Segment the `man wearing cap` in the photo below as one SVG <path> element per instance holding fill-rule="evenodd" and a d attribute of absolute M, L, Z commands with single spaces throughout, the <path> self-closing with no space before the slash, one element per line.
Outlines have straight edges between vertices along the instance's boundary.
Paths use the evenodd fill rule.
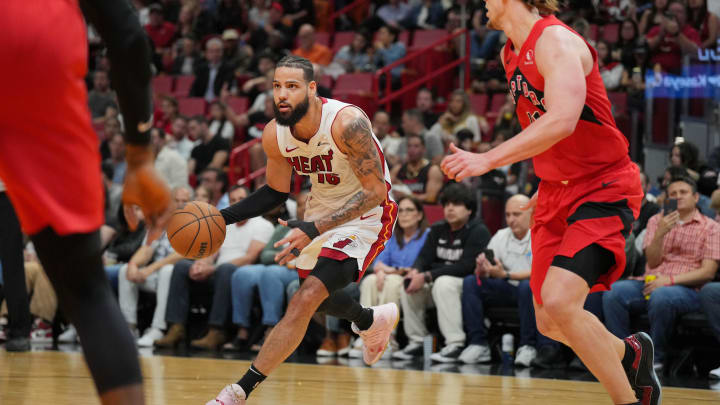
<path fill-rule="evenodd" d="M 222 36 L 224 50 L 223 53 L 223 62 L 229 66 L 234 70 L 238 70 L 242 72 L 247 71 L 252 58 L 252 48 L 245 44 L 239 44 L 239 34 L 237 30 L 232 28 L 224 29 Z"/>
<path fill-rule="evenodd" d="M 165 21 L 163 11 L 162 5 L 155 3 L 149 7 L 149 23 L 144 27 L 154 44 L 157 53 L 158 52 L 170 46 L 175 35 L 176 31 L 175 25 L 169 22 Z"/>

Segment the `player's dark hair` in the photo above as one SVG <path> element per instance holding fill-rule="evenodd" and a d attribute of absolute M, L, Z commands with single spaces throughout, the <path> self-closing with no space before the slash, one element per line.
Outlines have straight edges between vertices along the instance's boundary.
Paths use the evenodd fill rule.
<path fill-rule="evenodd" d="M 288 55 L 279 60 L 276 65 L 276 69 L 279 68 L 284 67 L 300 69 L 303 71 L 303 77 L 306 82 L 314 81 L 314 69 L 311 62 L 308 59 L 294 55 Z"/>
<path fill-rule="evenodd" d="M 678 176 L 672 177 L 669 183 L 668 184 L 668 188 L 670 184 L 677 182 L 683 182 L 689 185 L 694 193 L 697 193 L 697 183 L 690 177 L 686 175 L 681 175 L 683 176 Z"/>
<path fill-rule="evenodd" d="M 474 217 L 477 206 L 476 200 L 473 192 L 468 187 L 461 183 L 455 183 L 447 186 L 441 193 L 440 200 L 441 205 L 444 206 L 450 203 L 463 205 L 472 212 L 470 218 Z"/>

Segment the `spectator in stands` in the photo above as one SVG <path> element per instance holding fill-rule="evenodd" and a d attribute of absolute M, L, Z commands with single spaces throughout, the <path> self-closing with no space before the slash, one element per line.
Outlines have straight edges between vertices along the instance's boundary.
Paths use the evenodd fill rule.
<path fill-rule="evenodd" d="M 196 38 L 204 38 L 217 33 L 217 24 L 213 12 L 208 8 L 202 7 L 200 3 L 196 0 L 184 0 L 178 16 L 178 31 L 181 36 L 192 35 Z M 204 4 L 209 4 L 209 1 Z"/>
<path fill-rule="evenodd" d="M 452 92 L 448 104 L 448 109 L 439 118 L 437 123 L 429 131 L 441 135 L 444 141 L 453 140 L 455 134 L 462 129 L 469 129 L 474 135 L 473 142 L 480 142 L 482 138 L 482 134 L 489 131 L 489 125 L 484 117 L 473 114 L 471 110 L 471 105 L 468 97 L 464 90 L 459 89 Z"/>
<path fill-rule="evenodd" d="M 282 48 L 289 48 L 293 45 L 290 41 L 293 37 L 292 29 L 283 23 L 284 7 L 278 2 L 273 2 L 270 7 L 268 23 L 257 27 L 251 30 L 250 36 L 247 43 L 255 50 L 259 50 L 268 48 L 272 37 L 280 37 Z"/>
<path fill-rule="evenodd" d="M 218 28 L 223 32 L 228 29 L 233 29 L 233 27 L 242 27 L 246 25 L 245 17 L 246 7 L 245 2 L 239 2 L 235 0 L 217 0 L 217 10 L 216 15 Z M 205 7 L 210 7 L 207 3 Z"/>
<path fill-rule="evenodd" d="M 113 118 L 105 118 L 103 126 L 103 133 L 105 138 L 105 142 L 109 143 L 110 139 L 115 135 L 122 135 L 122 127 L 120 122 L 118 118 L 111 117 Z M 107 155 L 104 154 L 103 156 L 109 156 L 109 149 L 107 149 Z M 101 146 L 101 153 L 102 151 L 102 144 Z M 106 145 L 107 148 L 110 145 Z"/>
<path fill-rule="evenodd" d="M 293 34 L 298 33 L 302 26 L 302 25 L 307 24 L 313 25 L 315 22 L 315 8 L 313 0 L 283 0 L 282 3 L 285 15 L 284 20 L 288 22 L 292 29 Z"/>
<path fill-rule="evenodd" d="M 675 144 L 672 148 L 669 154 L 671 167 L 684 168 L 687 172 L 688 175 L 696 181 L 699 179 L 700 175 L 699 148 L 691 142 L 683 141 Z"/>
<path fill-rule="evenodd" d="M 229 142 L 220 135 L 214 135 L 209 131 L 207 121 L 204 116 L 198 115 L 191 118 L 188 124 L 188 127 L 191 138 L 199 139 L 202 142 L 192 149 L 191 156 L 188 166 L 189 174 L 198 174 L 207 168 L 211 168 L 222 169 L 226 163 L 229 155 L 230 147 Z"/>
<path fill-rule="evenodd" d="M 571 27 L 587 41 L 591 45 L 594 47 L 596 44 L 595 40 L 592 36 L 589 22 L 583 18 L 577 18 L 573 23 Z"/>
<path fill-rule="evenodd" d="M 222 60 L 223 54 L 223 42 L 218 38 L 211 38 L 206 44 L 205 60 L 198 64 L 196 71 L 196 76 L 190 91 L 190 97 L 202 97 L 209 102 L 218 97 L 223 86 L 230 87 L 234 78 L 234 73 L 233 68 Z"/>
<path fill-rule="evenodd" d="M 502 32 L 488 28 L 486 23 L 483 20 L 484 12 L 480 9 L 474 12 L 472 21 L 471 44 L 471 57 L 474 61 L 483 62 L 491 60 L 498 54 L 497 49 Z"/>
<path fill-rule="evenodd" d="M 476 202 L 472 191 L 462 184 L 452 184 L 443 191 L 441 201 L 444 208 L 445 220 L 433 224 L 420 253 L 405 277 L 409 282 L 401 294 L 402 309 L 404 316 L 404 328 L 410 342 L 404 349 L 393 353 L 393 358 L 402 359 L 411 359 L 423 353 L 423 339 L 428 333 L 424 319 L 425 311 L 429 303 L 433 302 L 437 309 L 440 330 L 445 339 L 445 346 L 439 353 L 435 353 L 432 358 L 443 362 L 456 361 L 464 346 L 465 334 L 463 330 L 461 298 L 463 279 L 473 271 L 475 258 L 487 245 L 491 235 L 481 221 L 472 219 L 476 208 Z"/>
<path fill-rule="evenodd" d="M 631 70 L 636 64 L 634 53 L 639 44 L 643 41 L 639 36 L 636 22 L 627 18 L 626 20 L 622 22 L 619 35 L 619 39 L 612 54 L 613 59 L 620 62 L 626 70 Z"/>
<path fill-rule="evenodd" d="M 251 100 L 253 104 L 250 109 L 254 111 L 258 96 L 272 90 L 272 83 L 274 76 L 274 67 L 275 63 L 271 54 L 265 53 L 259 58 L 258 68 L 262 73 L 256 77 L 246 81 L 239 90 Z"/>
<path fill-rule="evenodd" d="M 121 205 L 123 188 L 121 184 L 116 183 L 112 181 L 114 174 L 114 165 L 108 160 L 106 160 L 101 163 L 102 178 L 105 194 L 105 221 L 107 225 L 115 229 L 119 227 L 117 223 L 117 215 L 120 209 Z"/>
<path fill-rule="evenodd" d="M 508 227 L 499 230 L 491 239 L 486 251 L 493 251 L 493 257 L 489 259 L 484 252 L 476 257 L 475 273 L 464 278 L 462 296 L 463 323 L 468 333 L 468 345 L 458 358 L 465 363 L 471 364 L 490 361 L 491 351 L 488 343 L 484 309 L 491 306 L 517 307 L 520 320 L 520 337 L 515 362 L 518 366 L 528 367 L 537 354 L 536 347 L 552 342 L 538 333 L 535 321 L 532 294 L 529 283 L 532 256 L 530 234 L 531 211 L 522 209 L 530 202 L 527 196 L 519 194 L 509 198 L 505 206 L 505 216 Z"/>
<path fill-rule="evenodd" d="M 308 24 L 303 24 L 298 31 L 298 37 L 299 47 L 293 50 L 293 54 L 308 59 L 310 62 L 324 66 L 329 65 L 332 61 L 332 51 L 326 46 L 316 42 L 315 34 L 315 30 L 313 26 Z"/>
<path fill-rule="evenodd" d="M 655 367 L 662 368 L 665 361 L 676 318 L 683 314 L 700 310 L 699 288 L 714 278 L 720 257 L 720 224 L 702 215 L 696 208 L 698 197 L 695 182 L 687 176 L 674 178 L 668 186 L 669 197 L 677 200 L 677 211 L 658 213 L 649 220 L 643 246 L 647 260 L 645 276 L 655 276 L 655 280 L 644 282 L 636 278 L 618 281 L 612 285 L 612 289 L 604 294 L 603 307 L 606 325 L 609 331 L 617 336 L 627 336 L 630 332 L 629 314 L 632 310 L 647 303 L 651 335 L 655 344 Z"/>
<path fill-rule="evenodd" d="M 375 69 L 374 62 L 374 57 L 371 52 L 372 48 L 370 44 L 370 39 L 368 33 L 364 32 L 356 32 L 351 43 L 340 48 L 333 58 L 333 67 L 336 64 L 340 66 L 342 70 L 336 69 L 337 74 L 360 72 L 370 72 Z"/>
<path fill-rule="evenodd" d="M 376 54 L 376 58 L 375 62 L 378 68 L 389 65 L 396 61 L 406 56 L 406 45 L 399 41 L 399 33 L 398 29 L 390 25 L 385 25 L 378 30 L 377 35 L 377 40 L 374 44 Z M 394 81 L 398 81 L 404 68 L 402 64 L 391 69 L 391 74 Z"/>
<path fill-rule="evenodd" d="M 399 20 L 402 26 L 408 29 L 418 29 L 429 30 L 442 28 L 444 24 L 444 10 L 440 0 L 422 0 L 410 8 L 403 20 Z M 384 19 L 387 24 L 391 23 Z M 380 9 L 377 14 L 380 15 Z"/>
<path fill-rule="evenodd" d="M 176 48 L 177 50 L 177 54 L 173 61 L 171 72 L 174 75 L 193 75 L 195 71 L 195 67 L 201 58 L 200 54 L 196 48 L 196 43 L 195 39 L 189 36 L 178 39 Z"/>
<path fill-rule="evenodd" d="M 700 295 L 701 307 L 707 318 L 711 329 L 718 342 L 720 342 L 720 282 L 711 282 L 702 287 L 699 294 Z M 720 379 L 720 367 L 712 370 L 709 373 L 710 378 L 715 379 Z"/>
<path fill-rule="evenodd" d="M 639 35 L 646 35 L 652 28 L 660 26 L 664 24 L 664 15 L 668 9 L 669 0 L 654 0 L 651 8 L 644 11 L 638 24 Z"/>
<path fill-rule="evenodd" d="M 433 111 L 434 101 L 433 92 L 429 89 L 424 87 L 419 89 L 416 97 L 416 108 L 422 113 L 423 119 L 423 123 L 426 128 L 431 128 L 437 121 L 439 115 Z"/>
<path fill-rule="evenodd" d="M 124 181 L 126 169 L 125 154 L 125 145 L 123 135 L 120 133 L 113 133 L 108 139 L 108 144 L 110 155 L 108 162 L 112 164 L 114 173 L 112 180 L 114 183 L 122 185 Z"/>
<path fill-rule="evenodd" d="M 174 251 L 168 239 L 167 234 L 163 233 L 159 239 L 154 241 L 149 245 L 144 241 L 125 266 L 120 268 L 118 292 L 119 302 L 123 314 L 131 329 L 137 336 L 137 306 L 140 290 L 156 293 L 156 305 L 151 325 L 144 333 L 137 343 L 141 347 L 152 347 L 155 340 L 163 338 L 163 332 L 166 328 L 165 316 L 170 285 L 174 264 L 181 260 L 182 256 Z M 173 188 L 172 195 L 174 204 L 179 209 L 192 200 L 192 190 L 187 186 Z"/>
<path fill-rule="evenodd" d="M 438 166 L 425 158 L 425 148 L 424 139 L 419 135 L 409 135 L 405 138 L 407 146 L 407 160 L 404 164 L 395 166 L 391 171 L 392 181 L 394 186 L 393 195 L 397 200 L 405 196 L 412 195 L 423 203 L 434 204 L 443 185 L 444 176 Z"/>
<path fill-rule="evenodd" d="M 149 23 L 144 28 L 153 42 L 156 53 L 162 53 L 163 51 L 171 46 L 176 34 L 176 28 L 174 24 L 165 20 L 163 12 L 163 6 L 158 3 L 154 3 L 149 6 Z"/>
<path fill-rule="evenodd" d="M 224 30 L 221 37 L 223 42 L 223 63 L 229 66 L 234 71 L 244 72 L 248 70 L 252 59 L 253 50 L 250 46 L 239 42 L 240 37 L 238 31 L 232 27 Z"/>
<path fill-rule="evenodd" d="M 236 338 L 223 347 L 227 350 L 243 350 L 247 347 L 250 336 L 251 322 L 251 313 L 255 287 L 258 289 L 262 311 L 262 324 L 266 329 L 266 336 L 279 321 L 284 312 L 285 290 L 290 282 L 298 279 L 293 260 L 285 265 L 278 265 L 275 261 L 275 255 L 281 251 L 283 246 L 277 248 L 273 245 L 289 233 L 290 228 L 277 223 L 272 234 L 259 255 L 258 264 L 249 264 L 239 267 L 233 274 L 231 278 L 232 294 L 232 323 L 238 327 Z M 297 198 L 297 211 L 298 219 L 303 220 L 307 197 L 307 193 L 300 193 Z"/>
<path fill-rule="evenodd" d="M 208 130 L 213 137 L 219 135 L 223 138 L 232 143 L 234 139 L 235 132 L 233 124 L 226 115 L 226 106 L 222 104 L 218 99 L 210 103 L 209 112 L 210 124 Z"/>
<path fill-rule="evenodd" d="M 170 136 L 173 138 L 168 141 L 168 146 L 172 149 L 176 150 L 185 160 L 189 160 L 192 150 L 200 140 L 190 140 L 189 135 L 187 117 L 180 115 L 172 121 Z"/>
<path fill-rule="evenodd" d="M 639 215 L 637 219 L 633 224 L 633 232 L 636 237 L 645 229 L 650 218 L 657 214 L 660 210 L 660 207 L 654 202 L 655 198 L 649 191 L 651 186 L 648 176 L 645 172 L 641 171 L 640 174 L 642 187 L 644 194 Z"/>
<path fill-rule="evenodd" d="M 173 149 L 168 146 L 168 140 L 169 136 L 161 128 L 153 128 L 150 133 L 151 143 L 155 157 L 155 167 L 158 173 L 172 189 L 179 187 L 185 187 L 188 183 L 188 177 L 187 160 L 182 157 L 179 152 Z"/>
<path fill-rule="evenodd" d="M 172 126 L 174 121 L 179 115 L 179 108 L 177 99 L 175 97 L 168 95 L 160 95 L 160 110 L 155 112 L 154 121 L 154 126 L 162 129 L 166 132 L 172 132 Z"/>
<path fill-rule="evenodd" d="M 644 113 L 645 109 L 645 76 L 649 66 L 648 53 L 647 45 L 643 44 L 638 46 L 634 49 L 632 57 L 635 62 L 630 67 L 624 66 L 623 75 L 621 85 L 627 90 L 628 96 L 628 106 L 631 111 L 636 111 Z"/>
<path fill-rule="evenodd" d="M 596 45 L 596 49 L 598 56 L 598 64 L 601 77 L 607 91 L 613 91 L 617 90 L 621 83 L 623 69 L 623 65 L 617 61 L 613 60 L 612 56 L 613 50 L 610 44 L 604 40 L 599 40 Z"/>
<path fill-rule="evenodd" d="M 268 1 L 264 0 L 253 0 L 253 4 L 248 13 L 248 22 L 251 26 L 251 29 L 262 28 L 269 22 L 269 18 L 270 10 Z"/>
<path fill-rule="evenodd" d="M 114 290 L 117 291 L 118 283 L 118 273 L 123 264 L 128 262 L 134 253 L 140 246 L 144 238 L 146 232 L 143 213 L 139 206 L 131 206 L 126 208 L 121 207 L 117 213 L 118 225 L 117 234 L 106 249 L 103 257 L 106 274 Z M 139 219 L 140 223 L 134 231 L 130 229 L 126 219 L 125 210 L 134 210 L 136 215 Z"/>
<path fill-rule="evenodd" d="M 379 7 L 376 13 L 378 17 L 382 19 L 384 23 L 397 29 L 400 29 L 400 23 L 411 15 L 412 10 L 410 5 L 409 5 L 403 0 L 388 0 L 387 3 Z"/>
<path fill-rule="evenodd" d="M 663 71 L 675 74 L 680 73 L 683 55 L 696 55 L 700 42 L 700 36 L 697 30 L 687 23 L 687 14 L 685 5 L 681 2 L 677 0 L 672 0 L 668 6 L 668 11 L 661 24 L 650 29 L 646 36 L 651 53 L 650 60 L 653 65 L 659 65 Z"/>
<path fill-rule="evenodd" d="M 209 192 L 209 203 L 219 209 L 223 209 L 229 205 L 229 193 L 224 193 L 227 186 L 227 177 L 222 169 L 212 168 L 206 168 L 200 175 L 197 182 Z"/>
<path fill-rule="evenodd" d="M 422 114 L 419 110 L 415 109 L 403 111 L 401 126 L 406 140 L 413 135 L 419 136 L 423 138 L 425 147 L 425 157 L 433 163 L 439 164 L 444 156 L 444 148 L 441 136 L 437 133 L 429 132 L 424 125 Z M 405 155 L 406 151 L 406 147 L 399 153 L 399 157 Z"/>
<path fill-rule="evenodd" d="M 381 143 L 385 158 L 388 164 L 391 169 L 402 162 L 402 157 L 400 154 L 403 147 L 404 138 L 400 137 L 398 133 L 394 131 L 391 133 L 391 128 L 390 117 L 388 113 L 382 110 L 378 110 L 375 114 L 372 121 L 373 127 L 373 132 Z"/>
<path fill-rule="evenodd" d="M 690 24 L 700 32 L 700 47 L 703 48 L 715 49 L 717 47 L 718 31 L 718 26 L 720 22 L 718 16 L 708 10 L 707 0 L 687 0 Z"/>
<path fill-rule="evenodd" d="M 415 261 L 426 240 L 429 231 L 427 219 L 425 217 L 422 203 L 413 197 L 406 196 L 397 200 L 398 206 L 398 217 L 393 234 L 383 251 L 377 257 L 373 263 L 373 272 L 364 277 L 360 285 L 360 304 L 366 307 L 393 302 L 400 307 L 401 303 L 400 297 L 403 286 L 403 277 Z M 353 345 L 350 357 L 354 357 L 353 350 L 361 356 L 362 339 L 358 338 Z M 398 346 L 393 333 L 388 351 L 397 350 Z"/>
<path fill-rule="evenodd" d="M 274 226 L 259 216 L 241 223 L 227 226 L 225 241 L 216 256 L 195 261 L 182 260 L 175 265 L 170 284 L 170 289 L 166 315 L 166 321 L 171 324 L 168 333 L 161 339 L 155 342 L 155 346 L 170 347 L 177 345 L 185 337 L 185 325 L 190 307 L 190 284 L 212 291 L 213 299 L 208 321 L 210 327 L 205 337 L 191 341 L 191 347 L 213 351 L 226 342 L 224 329 L 229 318 L 231 306 L 231 276 L 239 266 L 254 263 L 272 234 Z M 230 193 L 230 203 L 235 204 L 247 197 L 249 193 L 246 188 L 235 186 Z"/>
<path fill-rule="evenodd" d="M 200 185 L 194 190 L 195 200 L 196 201 L 201 201 L 206 203 L 211 204 L 210 197 L 210 193 L 205 186 Z"/>
<path fill-rule="evenodd" d="M 102 122 L 105 116 L 108 107 L 117 107 L 114 94 L 110 88 L 110 85 L 107 72 L 103 70 L 96 70 L 93 74 L 93 89 L 88 92 L 88 105 L 94 122 Z"/>

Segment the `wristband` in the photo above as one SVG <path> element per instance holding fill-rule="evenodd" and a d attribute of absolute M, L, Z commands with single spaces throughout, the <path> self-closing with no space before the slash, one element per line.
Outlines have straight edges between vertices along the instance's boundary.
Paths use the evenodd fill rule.
<path fill-rule="evenodd" d="M 291 220 L 287 222 L 289 228 L 297 228 L 304 232 L 310 239 L 314 239 L 321 234 L 320 233 L 316 226 L 313 222 L 309 222 L 297 220 Z"/>

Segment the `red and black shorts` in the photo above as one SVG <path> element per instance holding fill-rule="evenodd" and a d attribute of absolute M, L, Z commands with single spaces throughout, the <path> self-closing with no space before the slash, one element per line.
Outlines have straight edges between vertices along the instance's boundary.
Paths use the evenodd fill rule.
<path fill-rule="evenodd" d="M 587 281 L 591 292 L 608 290 L 613 282 L 620 278 L 625 268 L 625 239 L 630 231 L 634 219 L 638 216 L 643 194 L 637 166 L 628 159 L 604 172 L 580 179 L 561 182 L 542 181 L 538 191 L 538 198 L 531 235 L 533 258 L 530 284 L 536 301 L 542 305 L 541 291 L 549 267 L 556 266 L 564 268 L 577 274 Z"/>

